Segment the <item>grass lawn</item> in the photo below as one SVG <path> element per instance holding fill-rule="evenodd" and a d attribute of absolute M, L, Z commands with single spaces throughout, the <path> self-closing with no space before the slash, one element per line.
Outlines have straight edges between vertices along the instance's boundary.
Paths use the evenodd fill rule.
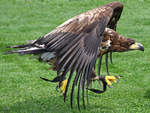
<path fill-rule="evenodd" d="M 18 44 L 22 44 L 26 42 L 26 40 L 32 40 L 44 35 L 66 20 L 76 15 L 91 9 L 113 1 L 114 0 L 0 0 L 0 113 L 71 113 L 71 112 L 75 113 L 79 112 L 77 108 L 76 101 L 76 96 L 74 99 L 74 109 L 70 109 L 70 98 L 69 94 L 66 103 L 63 102 L 63 96 L 58 92 L 55 89 L 56 84 L 48 83 L 40 79 L 40 75 L 41 76 L 51 79 L 56 76 L 56 72 L 49 70 L 49 65 L 45 63 L 41 63 L 34 59 L 30 59 L 30 55 L 20 56 L 15 54 L 11 55 L 3 55 L 3 52 L 9 50 L 5 47 L 8 46 Z M 109 88 L 105 93 L 100 95 L 89 92 L 90 103 L 85 110 L 83 108 L 81 112 L 88 113 L 150 113 L 150 47 L 149 49 L 150 37 L 149 33 L 150 29 L 150 0 L 120 0 L 124 5 L 124 10 L 118 25 L 117 31 L 121 34 L 128 37 L 135 39 L 139 42 L 143 44 L 145 48 L 145 52 L 135 51 L 123 53 L 117 53 L 113 54 L 113 65 L 109 64 L 109 69 L 111 74 L 120 75 L 124 76 L 117 85 L 116 83 L 113 88 Z M 106 74 L 104 63 L 103 65 L 103 74 Z"/>

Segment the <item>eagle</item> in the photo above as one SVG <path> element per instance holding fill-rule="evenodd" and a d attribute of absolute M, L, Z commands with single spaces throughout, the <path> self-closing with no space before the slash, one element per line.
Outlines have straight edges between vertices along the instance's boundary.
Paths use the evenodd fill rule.
<path fill-rule="evenodd" d="M 64 96 L 64 101 L 66 100 L 67 92 L 72 80 L 72 86 L 71 90 L 70 99 L 71 109 L 73 106 L 73 100 L 74 90 L 76 86 L 78 87 L 77 94 L 77 103 L 79 111 L 80 109 L 80 95 L 82 95 L 83 106 L 85 109 L 85 90 L 88 99 L 88 90 L 98 93 L 103 93 L 106 89 L 106 85 L 111 85 L 111 81 L 115 83 L 119 76 L 100 76 L 100 67 L 102 56 L 105 55 L 108 57 L 108 53 L 117 52 L 122 52 L 132 50 L 140 50 L 144 51 L 143 45 L 130 38 L 125 37 L 116 32 L 117 23 L 120 18 L 123 8 L 123 4 L 119 2 L 113 2 L 88 11 L 72 18 L 60 25 L 50 32 L 43 36 L 29 43 L 21 45 L 11 46 L 9 48 L 20 48 L 16 50 L 11 50 L 5 53 L 33 54 L 39 55 L 39 60 L 49 61 L 52 65 L 52 69 L 57 71 L 57 76 L 53 80 L 49 80 L 42 77 L 40 77 L 44 80 L 52 82 L 58 82 L 62 88 L 62 92 Z M 92 81 L 96 81 L 94 80 L 102 81 L 103 85 L 103 91 L 95 89 L 89 87 Z M 96 61 L 99 57 L 98 76 L 96 74 L 95 69 Z"/>

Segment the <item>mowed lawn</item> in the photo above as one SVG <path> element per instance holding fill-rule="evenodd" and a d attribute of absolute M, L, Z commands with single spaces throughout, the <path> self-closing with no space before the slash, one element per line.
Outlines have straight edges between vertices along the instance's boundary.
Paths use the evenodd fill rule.
<path fill-rule="evenodd" d="M 76 97 L 74 97 L 74 107 L 72 110 L 70 107 L 70 97 L 69 93 L 66 103 L 63 102 L 63 97 L 61 93 L 55 90 L 56 84 L 46 82 L 40 79 L 40 76 L 45 77 L 51 79 L 56 76 L 56 72 L 49 70 L 49 64 L 41 62 L 37 62 L 39 61 L 31 58 L 31 55 L 20 56 L 16 54 L 8 55 L 3 55 L 4 52 L 8 50 L 6 47 L 7 46 L 18 44 L 22 44 L 26 42 L 26 40 L 32 40 L 44 35 L 66 20 L 76 15 L 86 11 L 93 8 L 112 2 L 114 0 L 0 0 L 0 113 L 69 113 L 73 112 L 75 113 L 79 112 L 77 108 Z M 150 0 L 120 0 L 124 5 L 124 9 L 116 31 L 125 36 L 130 37 L 134 39 L 143 44 L 145 48 L 144 52 L 139 51 L 135 51 L 122 53 L 113 53 L 113 65 L 109 64 L 109 70 L 112 75 L 123 75 L 123 78 L 116 84 L 114 84 L 113 88 L 109 88 L 105 93 L 100 95 L 89 92 L 89 98 L 90 104 L 87 105 L 84 111 L 81 101 L 81 112 L 88 113 L 150 113 Z M 105 64 L 103 63 L 102 73 L 106 74 L 105 68 Z"/>

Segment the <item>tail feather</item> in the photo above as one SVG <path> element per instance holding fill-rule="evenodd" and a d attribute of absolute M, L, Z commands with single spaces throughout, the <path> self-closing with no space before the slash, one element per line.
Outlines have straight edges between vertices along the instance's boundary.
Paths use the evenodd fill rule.
<path fill-rule="evenodd" d="M 21 48 L 30 47 L 34 46 L 35 40 L 29 40 L 28 39 L 27 44 L 19 45 L 11 46 L 7 46 L 7 48 Z"/>
<path fill-rule="evenodd" d="M 44 45 L 42 45 L 35 43 L 37 41 L 32 40 L 34 41 L 30 41 L 26 44 L 20 45 L 10 46 L 7 48 L 14 48 L 17 50 L 11 50 L 4 53 L 5 54 L 12 54 L 17 53 L 21 55 L 30 54 L 38 55 L 39 56 L 39 60 L 42 61 L 49 61 L 54 58 L 56 57 L 54 52 L 49 52 L 45 49 Z"/>
<path fill-rule="evenodd" d="M 4 53 L 6 54 L 10 54 L 17 53 L 22 55 L 27 54 L 40 54 L 46 51 L 44 50 L 46 49 L 34 47 L 29 47 L 31 48 L 26 48 L 15 50 L 11 50 Z"/>

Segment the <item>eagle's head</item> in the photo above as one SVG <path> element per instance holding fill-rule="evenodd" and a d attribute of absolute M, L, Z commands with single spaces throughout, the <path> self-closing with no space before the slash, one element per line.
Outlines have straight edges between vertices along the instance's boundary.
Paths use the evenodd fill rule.
<path fill-rule="evenodd" d="M 104 32 L 104 37 L 101 44 L 101 49 L 106 52 L 103 53 L 112 52 L 123 52 L 131 50 L 139 50 L 144 51 L 144 46 L 140 43 L 138 43 L 134 40 L 133 39 L 122 36 L 115 31 L 111 29 L 107 28 L 106 28 Z"/>

